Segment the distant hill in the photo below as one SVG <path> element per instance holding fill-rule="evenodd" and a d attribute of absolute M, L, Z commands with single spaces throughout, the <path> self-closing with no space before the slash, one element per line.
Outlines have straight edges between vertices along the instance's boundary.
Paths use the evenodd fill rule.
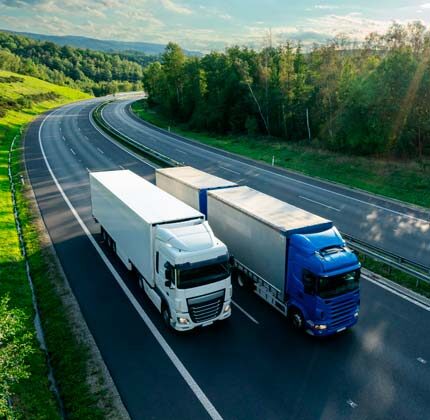
<path fill-rule="evenodd" d="M 67 45 L 79 48 L 89 49 L 106 52 L 128 52 L 132 51 L 139 52 L 151 55 L 159 55 L 164 51 L 165 45 L 156 43 L 138 42 L 119 41 L 111 40 L 103 40 L 79 36 L 62 36 L 48 35 L 24 32 L 9 31 L 0 29 L 1 31 L 25 36 L 36 40 L 52 42 L 62 46 Z M 184 54 L 191 56 L 202 56 L 201 52 L 184 50 Z"/>

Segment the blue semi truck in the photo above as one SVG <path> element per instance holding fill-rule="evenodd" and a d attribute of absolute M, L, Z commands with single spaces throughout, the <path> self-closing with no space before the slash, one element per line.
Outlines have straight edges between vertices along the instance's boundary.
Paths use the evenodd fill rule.
<path fill-rule="evenodd" d="M 353 326 L 357 322 L 360 302 L 359 286 L 360 276 L 360 264 L 356 256 L 349 248 L 332 222 L 253 189 L 230 182 L 190 167 L 176 167 L 156 170 L 156 184 L 161 188 L 205 214 L 214 232 L 227 246 L 234 259 L 234 276 L 240 286 L 252 288 L 256 293 L 289 319 L 294 327 L 305 330 L 312 335 L 321 336 L 334 334 Z"/>

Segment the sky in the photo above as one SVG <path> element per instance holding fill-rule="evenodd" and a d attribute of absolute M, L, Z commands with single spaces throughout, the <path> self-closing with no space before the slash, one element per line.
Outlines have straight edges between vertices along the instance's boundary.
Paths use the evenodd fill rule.
<path fill-rule="evenodd" d="M 165 43 L 173 40 L 185 48 L 204 52 L 223 49 L 229 45 L 248 45 L 258 47 L 264 43 L 270 33 L 274 43 L 290 40 L 300 40 L 305 44 L 324 41 L 340 34 L 346 35 L 354 40 L 361 41 L 370 32 L 384 32 L 392 22 L 405 23 L 418 20 L 427 26 L 430 26 L 430 0 L 354 0 L 217 0 L 128 0 L 72 0 L 64 1 L 42 0 L 0 0 L 0 29 L 56 35 L 77 35 L 103 39 Z"/>

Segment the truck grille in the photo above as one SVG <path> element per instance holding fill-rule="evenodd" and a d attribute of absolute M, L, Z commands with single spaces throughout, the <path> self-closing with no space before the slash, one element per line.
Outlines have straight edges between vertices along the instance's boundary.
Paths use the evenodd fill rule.
<path fill-rule="evenodd" d="M 330 309 L 330 313 L 332 321 L 331 326 L 334 329 L 341 326 L 353 317 L 357 306 L 358 298 L 358 292 L 351 294 L 347 299 L 340 299 L 342 300 L 334 299 L 328 299 L 324 301 Z"/>
<path fill-rule="evenodd" d="M 226 291 L 222 290 L 217 292 L 206 295 L 188 299 L 187 301 L 188 303 L 189 313 L 191 318 L 193 322 L 200 323 L 204 322 L 209 321 L 219 316 L 221 312 L 223 305 L 225 292 Z"/>

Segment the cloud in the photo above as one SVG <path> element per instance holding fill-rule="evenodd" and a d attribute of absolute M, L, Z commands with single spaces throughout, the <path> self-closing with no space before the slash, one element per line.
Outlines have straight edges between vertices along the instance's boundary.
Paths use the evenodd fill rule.
<path fill-rule="evenodd" d="M 419 6 L 421 10 L 422 9 L 430 9 L 430 3 L 424 3 Z"/>
<path fill-rule="evenodd" d="M 178 4 L 171 0 L 160 0 L 161 3 L 165 9 L 176 14 L 189 15 L 193 14 L 193 11 L 189 8 Z"/>
<path fill-rule="evenodd" d="M 47 1 L 43 0 L 0 0 L 0 5 L 4 5 L 10 7 L 14 7 L 18 8 L 32 6 L 44 3 Z"/>
<path fill-rule="evenodd" d="M 314 6 L 314 9 L 326 10 L 330 10 L 337 9 L 340 7 L 336 5 L 324 4 L 319 4 Z"/>

